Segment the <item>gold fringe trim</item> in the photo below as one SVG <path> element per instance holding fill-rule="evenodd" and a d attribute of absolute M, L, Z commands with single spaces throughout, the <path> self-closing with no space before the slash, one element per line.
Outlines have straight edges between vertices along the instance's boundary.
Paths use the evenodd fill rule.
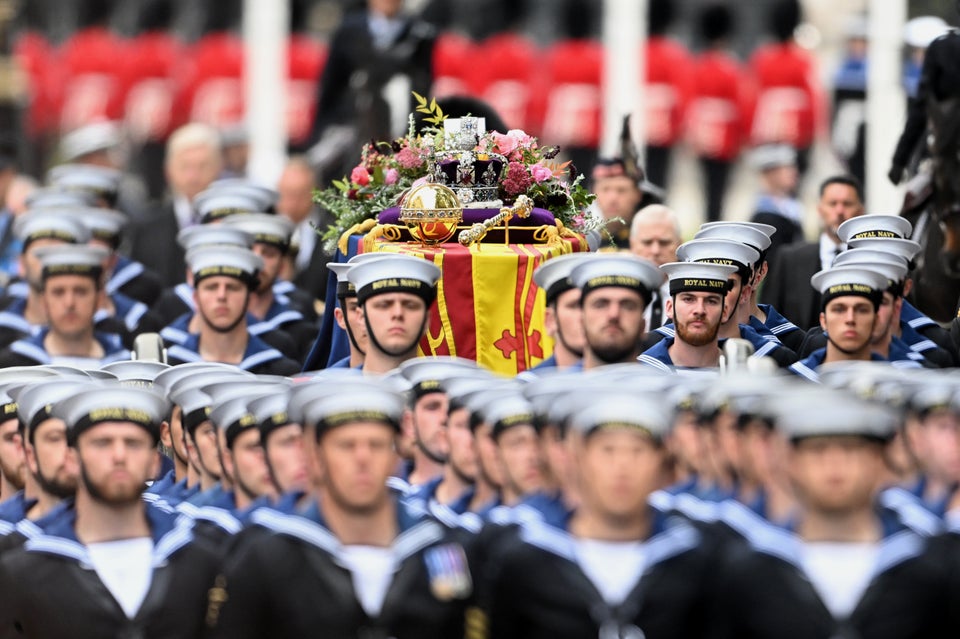
<path fill-rule="evenodd" d="M 352 227 L 343 233 L 338 241 L 337 245 L 340 251 L 343 255 L 347 255 L 349 250 L 349 239 L 352 235 L 363 234 L 365 233 L 377 225 L 376 219 L 368 219 Z"/>

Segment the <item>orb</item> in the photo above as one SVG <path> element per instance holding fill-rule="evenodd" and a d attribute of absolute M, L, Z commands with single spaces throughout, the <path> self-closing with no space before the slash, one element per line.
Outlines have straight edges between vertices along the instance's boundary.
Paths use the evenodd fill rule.
<path fill-rule="evenodd" d="M 445 242 L 451 238 L 462 220 L 463 207 L 455 192 L 447 186 L 433 183 L 427 183 L 413 188 L 402 201 L 399 220 L 405 224 L 413 237 L 421 243 L 431 245 Z"/>

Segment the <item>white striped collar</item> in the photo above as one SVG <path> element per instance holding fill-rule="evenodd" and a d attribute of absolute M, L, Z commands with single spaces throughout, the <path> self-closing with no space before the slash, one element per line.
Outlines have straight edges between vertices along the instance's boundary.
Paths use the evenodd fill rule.
<path fill-rule="evenodd" d="M 189 333 L 181 330 L 172 326 L 167 326 L 160 330 L 160 336 L 165 340 L 173 344 L 182 346 L 190 337 Z"/>
<path fill-rule="evenodd" d="M 674 373 L 674 370 L 664 363 L 655 358 L 645 354 L 641 354 L 637 359 L 641 363 L 658 369 L 664 372 Z"/>
<path fill-rule="evenodd" d="M 251 334 L 259 335 L 265 332 L 278 329 L 284 324 L 296 321 L 300 321 L 304 319 L 302 314 L 298 311 L 294 310 L 287 310 L 277 314 L 274 317 L 256 322 L 248 327 Z"/>
<path fill-rule="evenodd" d="M 270 508 L 259 508 L 252 513 L 250 519 L 252 523 L 286 536 L 293 537 L 310 544 L 337 558 L 342 554 L 343 546 L 330 530 L 316 522 L 296 514 L 284 514 Z M 444 530 L 441 525 L 431 519 L 425 519 L 398 535 L 391 547 L 395 560 L 399 563 L 431 544 L 444 539 Z"/>
<path fill-rule="evenodd" d="M 804 364 L 802 361 L 798 361 L 788 367 L 789 370 L 813 382 L 818 383 L 820 382 L 818 373 Z"/>
<path fill-rule="evenodd" d="M 79 542 L 63 537 L 50 535 L 41 533 L 28 539 L 24 545 L 26 551 L 57 555 L 77 561 L 82 569 L 93 569 L 93 565 L 85 546 Z M 163 566 L 175 552 L 189 543 L 193 540 L 193 522 L 189 517 L 179 516 L 176 521 L 173 528 L 153 543 L 152 560 L 153 569 Z"/>
<path fill-rule="evenodd" d="M 179 344 L 174 344 L 168 348 L 168 356 L 181 360 L 184 362 L 196 362 L 203 361 L 199 354 Z"/>
<path fill-rule="evenodd" d="M 108 294 L 112 294 L 139 276 L 144 272 L 144 266 L 138 262 L 130 262 L 118 271 L 115 271 L 106 284 L 105 289 Z"/>
<path fill-rule="evenodd" d="M 270 348 L 244 358 L 238 365 L 239 368 L 243 370 L 249 370 L 255 367 L 268 362 L 283 358 L 284 356 L 277 349 Z"/>
<path fill-rule="evenodd" d="M 175 286 L 173 290 L 176 296 L 192 311 L 197 311 L 193 297 L 193 289 L 185 283 L 180 283 Z"/>
<path fill-rule="evenodd" d="M 653 567 L 674 556 L 690 551 L 700 543 L 701 536 L 690 524 L 675 519 L 669 523 L 666 529 L 644 542 L 647 553 L 647 561 L 644 568 L 644 574 L 648 573 Z M 554 555 L 575 563 L 577 562 L 576 539 L 568 533 L 545 522 L 541 518 L 525 519 L 518 524 L 522 540 Z"/>
<path fill-rule="evenodd" d="M 0 314 L 0 326 L 8 328 L 30 335 L 35 335 L 43 326 L 30 324 L 25 318 L 15 313 L 8 311 L 2 311 Z"/>
<path fill-rule="evenodd" d="M 9 348 L 14 352 L 34 360 L 39 364 L 48 364 L 52 361 L 50 355 L 41 347 L 33 343 L 26 340 L 19 340 L 10 344 Z"/>
<path fill-rule="evenodd" d="M 938 517 L 925 508 L 918 497 L 900 487 L 892 487 L 883 490 L 879 496 L 879 502 L 883 507 L 895 512 L 902 523 L 910 529 L 918 534 L 926 536 L 932 536 L 941 532 L 943 524 Z"/>

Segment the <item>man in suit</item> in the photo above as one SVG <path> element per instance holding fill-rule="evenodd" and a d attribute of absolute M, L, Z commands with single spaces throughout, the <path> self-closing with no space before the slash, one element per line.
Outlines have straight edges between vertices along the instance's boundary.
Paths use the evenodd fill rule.
<path fill-rule="evenodd" d="M 332 221 L 332 217 L 328 212 L 320 210 L 313 202 L 313 191 L 317 187 L 314 171 L 305 158 L 293 157 L 287 163 L 277 185 L 278 196 L 277 213 L 289 219 L 296 225 L 291 243 L 297 245 L 298 250 L 293 262 L 293 272 L 289 278 L 297 287 L 306 291 L 318 300 L 325 300 L 329 272 L 325 264 L 333 258 L 324 251 L 322 240 L 317 231 L 323 232 Z"/>
<path fill-rule="evenodd" d="M 320 82 L 317 115 L 312 138 L 320 142 L 311 153 L 328 158 L 320 161 L 327 175 L 337 178 L 346 173 L 356 160 L 354 149 L 371 140 L 388 140 L 403 134 L 406 126 L 406 116 L 412 109 L 410 90 L 426 95 L 432 82 L 432 59 L 436 33 L 429 24 L 405 15 L 402 0 L 367 0 L 367 10 L 346 16 L 333 38 L 328 57 Z M 327 154 L 323 148 L 338 146 L 336 140 L 354 139 L 357 144 L 346 146 L 347 156 L 337 149 Z"/>
<path fill-rule="evenodd" d="M 840 175 L 827 178 L 820 186 L 820 196 L 817 209 L 823 227 L 817 242 L 799 243 L 783 247 L 772 263 L 769 274 L 761 292 L 761 300 L 777 309 L 785 316 L 804 330 L 819 325 L 820 304 L 819 293 L 809 286 L 810 279 L 817 271 L 829 269 L 836 255 L 846 248 L 841 242 L 837 234 L 840 224 L 849 219 L 864 214 L 863 187 L 857 179 L 848 175 Z"/>
<path fill-rule="evenodd" d="M 167 144 L 165 172 L 169 193 L 163 200 L 148 208 L 142 219 L 135 221 L 130 231 L 130 256 L 160 276 L 166 286 L 173 286 L 184 281 L 185 266 L 183 250 L 177 242 L 178 231 L 199 222 L 193 204 L 194 198 L 215 180 L 223 166 L 220 138 L 215 129 L 199 123 L 191 123 L 180 128 L 172 134 Z"/>

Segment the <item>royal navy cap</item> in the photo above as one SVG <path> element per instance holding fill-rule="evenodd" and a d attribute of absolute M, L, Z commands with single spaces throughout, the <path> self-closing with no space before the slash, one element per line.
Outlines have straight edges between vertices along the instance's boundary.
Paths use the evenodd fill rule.
<path fill-rule="evenodd" d="M 672 424 L 672 414 L 662 404 L 658 397 L 651 395 L 630 395 L 626 396 L 610 391 L 596 395 L 592 395 L 589 401 L 583 401 L 580 408 L 569 417 L 569 428 L 575 432 L 581 433 L 585 437 L 604 429 L 625 428 L 637 431 L 659 442 L 670 431 Z"/>
<path fill-rule="evenodd" d="M 255 199 L 245 194 L 223 189 L 212 190 L 208 189 L 198 194 L 194 199 L 193 204 L 199 216 L 202 224 L 208 224 L 215 221 L 219 221 L 228 216 L 239 214 L 262 213 L 263 209 Z"/>
<path fill-rule="evenodd" d="M 206 191 L 213 192 L 227 192 L 241 194 L 251 199 L 257 206 L 257 211 L 268 212 L 274 208 L 279 198 L 279 194 L 277 191 L 253 182 L 244 178 L 222 178 L 211 183 Z"/>
<path fill-rule="evenodd" d="M 907 260 L 909 265 L 912 267 L 914 258 L 918 255 L 922 247 L 918 242 L 909 239 L 887 238 L 862 238 L 864 239 L 849 240 L 848 245 L 851 249 L 868 249 L 887 252 L 901 257 Z"/>
<path fill-rule="evenodd" d="M 101 370 L 106 371 L 116 376 L 117 380 L 123 385 L 154 387 L 154 381 L 159 374 L 171 368 L 168 364 L 160 362 L 139 360 L 113 362 L 102 366 Z"/>
<path fill-rule="evenodd" d="M 187 252 L 200 246 L 233 246 L 241 248 L 252 248 L 254 240 L 252 235 L 241 229 L 219 225 L 195 225 L 181 230 L 177 236 L 177 243 Z"/>
<path fill-rule="evenodd" d="M 536 427 L 537 418 L 532 403 L 520 393 L 518 388 L 517 392 L 503 394 L 484 411 L 484 421 L 492 427 L 492 437 L 497 438 L 509 429 L 524 425 Z"/>
<path fill-rule="evenodd" d="M 741 220 L 735 221 L 728 221 L 723 220 L 719 221 L 713 221 L 702 223 L 699 228 L 701 230 L 721 226 L 739 226 L 751 228 L 763 232 L 768 238 L 772 238 L 775 234 L 777 230 L 775 226 L 768 224 L 750 221 L 745 221 Z"/>
<path fill-rule="evenodd" d="M 50 277 L 61 275 L 76 275 L 87 276 L 99 280 L 103 272 L 103 262 L 109 255 L 108 251 L 100 247 L 85 245 L 66 245 L 64 246 L 50 246 L 42 247 L 37 250 L 36 255 L 41 264 L 42 279 L 45 281 Z"/>
<path fill-rule="evenodd" d="M 223 219 L 222 225 L 229 227 L 242 229 L 252 235 L 255 243 L 261 243 L 275 246 L 285 251 L 289 248 L 292 234 L 295 228 L 293 222 L 284 216 L 265 213 L 232 214 Z"/>
<path fill-rule="evenodd" d="M 120 170 L 87 164 L 62 164 L 51 169 L 47 174 L 47 184 L 65 190 L 77 190 L 93 194 L 106 200 L 112 202 L 116 197 L 123 174 Z"/>
<path fill-rule="evenodd" d="M 249 398 L 240 396 L 218 403 L 212 407 L 209 417 L 211 422 L 224 434 L 228 450 L 232 448 L 237 437 L 248 430 L 256 430 L 258 423 L 256 418 L 248 409 Z"/>
<path fill-rule="evenodd" d="M 576 288 L 570 280 L 571 271 L 585 258 L 583 253 L 575 253 L 554 257 L 546 260 L 537 267 L 533 274 L 533 279 L 539 288 L 544 289 L 546 304 L 549 305 L 555 301 L 559 295 L 569 290 Z"/>
<path fill-rule="evenodd" d="M 279 386 L 269 394 L 251 399 L 248 403 L 247 409 L 256 418 L 261 437 L 261 442 L 265 443 L 270 433 L 277 429 L 289 425 L 298 423 L 291 419 L 288 409 L 291 390 L 287 387 Z"/>
<path fill-rule="evenodd" d="M 555 423 L 550 419 L 552 410 L 566 398 L 577 397 L 582 391 L 584 384 L 583 376 L 577 374 L 561 371 L 556 374 L 536 378 L 522 387 L 521 392 L 530 403 L 536 416 L 536 425 L 539 431 L 546 424 Z"/>
<path fill-rule="evenodd" d="M 401 364 L 396 370 L 402 377 L 410 383 L 412 393 L 415 400 L 433 392 L 446 393 L 442 383 L 447 378 L 474 374 L 486 377 L 485 372 L 475 373 L 480 369 L 475 361 L 462 358 L 447 356 L 439 357 L 420 357 L 409 360 Z"/>
<path fill-rule="evenodd" d="M 652 298 L 653 292 L 658 290 L 663 281 L 663 277 L 656 265 L 648 260 L 627 254 L 603 254 L 586 257 L 574 266 L 568 277 L 575 287 L 580 289 L 584 298 L 591 292 L 599 288 L 613 286 L 636 290 L 648 304 Z"/>
<path fill-rule="evenodd" d="M 289 387 L 292 382 L 266 381 L 254 376 L 248 379 L 227 379 L 209 383 L 199 387 L 202 391 L 211 397 L 213 409 L 219 404 L 237 398 L 249 398 L 273 392 L 277 386 Z"/>
<path fill-rule="evenodd" d="M 843 222 L 837 229 L 837 235 L 841 242 L 848 243 L 852 240 L 865 239 L 908 239 L 912 231 L 912 224 L 904 218 L 895 215 L 869 214 L 853 217 Z"/>
<path fill-rule="evenodd" d="M 448 412 L 469 407 L 469 401 L 472 396 L 489 390 L 496 387 L 509 385 L 513 389 L 512 383 L 503 384 L 503 379 L 490 374 L 487 378 L 482 375 L 470 375 L 451 378 L 443 381 L 443 386 L 448 398 L 449 405 Z"/>
<path fill-rule="evenodd" d="M 54 377 L 52 378 L 33 380 L 17 388 L 7 389 L 10 396 L 16 400 L 16 410 L 21 423 L 26 430 L 31 433 L 34 428 L 42 422 L 50 418 L 53 405 L 68 397 L 97 387 L 102 383 L 89 379 L 83 380 L 74 378 L 66 379 Z"/>
<path fill-rule="evenodd" d="M 203 279 L 216 276 L 226 276 L 241 280 L 251 287 L 256 285 L 258 275 L 263 266 L 263 260 L 250 249 L 228 246 L 199 246 L 187 252 L 185 260 L 194 278 L 194 286 L 198 285 Z"/>
<path fill-rule="evenodd" d="M 129 221 L 126 215 L 116 210 L 94 207 L 72 207 L 62 210 L 64 214 L 74 217 L 78 221 L 88 230 L 91 239 L 102 241 L 115 246 L 119 241 L 123 230 Z"/>
<path fill-rule="evenodd" d="M 144 428 L 158 442 L 160 437 L 160 425 L 169 413 L 169 402 L 160 394 L 148 389 L 123 386 L 111 384 L 79 392 L 54 404 L 52 414 L 62 419 L 67 425 L 68 441 L 75 443 L 80 435 L 87 430 L 103 422 L 129 422 Z"/>
<path fill-rule="evenodd" d="M 358 383 L 363 383 L 364 377 L 360 371 L 353 369 L 325 369 L 314 376 L 302 381 L 295 382 L 289 390 L 288 413 L 291 422 L 306 425 L 303 410 L 307 404 L 323 396 L 345 392 L 353 392 L 357 387 Z"/>
<path fill-rule="evenodd" d="M 89 240 L 90 235 L 86 228 L 76 219 L 61 212 L 48 209 L 33 211 L 28 211 L 15 218 L 13 229 L 14 234 L 25 246 L 33 241 L 43 239 L 56 239 L 65 243 L 84 244 Z"/>
<path fill-rule="evenodd" d="M 113 149 L 121 143 L 122 137 L 120 126 L 116 122 L 108 121 L 102 121 L 84 125 L 73 130 L 66 134 L 61 138 L 59 146 L 60 156 L 65 162 L 72 162 L 92 153 Z"/>
<path fill-rule="evenodd" d="M 875 270 L 858 266 L 842 266 L 820 271 L 812 276 L 811 281 L 813 288 L 821 293 L 821 307 L 825 308 L 828 303 L 835 298 L 850 295 L 863 296 L 873 302 L 875 308 L 879 307 L 883 292 L 887 289 L 889 282 L 886 276 Z"/>
<path fill-rule="evenodd" d="M 835 259 L 832 267 L 853 266 L 859 266 L 877 271 L 883 274 L 895 285 L 902 282 L 908 274 L 908 264 L 901 256 L 891 253 L 887 253 L 870 249 L 854 248 L 840 253 Z"/>
<path fill-rule="evenodd" d="M 210 362 L 203 361 L 199 362 L 191 362 L 172 366 L 157 374 L 154 380 L 155 386 L 161 388 L 166 392 L 170 391 L 173 385 L 182 379 L 185 379 L 202 372 L 214 372 L 218 371 L 230 374 L 239 372 L 241 376 L 250 376 L 251 374 L 236 367 L 231 365 L 217 362 Z"/>
<path fill-rule="evenodd" d="M 229 370 L 217 369 L 194 369 L 189 375 L 181 377 L 170 385 L 167 389 L 167 396 L 171 402 L 181 408 L 181 418 L 184 428 L 191 433 L 201 424 L 208 419 L 211 408 L 212 398 L 201 390 L 205 386 L 218 382 L 233 379 L 245 380 L 256 378 L 250 373 L 234 367 Z"/>
<path fill-rule="evenodd" d="M 665 273 L 669 280 L 669 288 L 671 296 L 684 291 L 715 293 L 724 296 L 732 285 L 728 277 L 737 271 L 736 266 L 709 263 L 705 262 L 672 262 L 660 266 L 661 270 Z"/>
<path fill-rule="evenodd" d="M 350 391 L 324 394 L 303 405 L 304 423 L 314 427 L 318 440 L 325 431 L 358 422 L 371 422 L 387 424 L 399 432 L 400 422 L 405 408 L 404 397 L 379 381 L 363 378 L 356 381 L 354 389 Z"/>
<path fill-rule="evenodd" d="M 18 406 L 16 401 L 7 391 L 7 389 L 0 385 L 0 423 L 11 420 L 18 419 L 17 410 Z"/>
<path fill-rule="evenodd" d="M 800 389 L 781 397 L 777 405 L 777 427 L 792 441 L 814 437 L 833 436 L 858 436 L 886 442 L 895 435 L 898 421 L 897 416 L 887 407 L 863 400 L 849 393 L 827 388 L 813 386 Z"/>
<path fill-rule="evenodd" d="M 694 239 L 679 246 L 676 251 L 677 258 L 681 261 L 731 265 L 736 267 L 745 280 L 752 275 L 754 264 L 760 259 L 760 252 L 746 244 L 734 241 L 721 239 Z"/>
<path fill-rule="evenodd" d="M 94 206 L 98 200 L 94 194 L 77 191 L 69 191 L 54 187 L 41 187 L 30 193 L 25 199 L 26 210 L 41 209 L 58 209 L 80 207 L 80 208 Z"/>
<path fill-rule="evenodd" d="M 908 400 L 908 404 L 911 410 L 922 416 L 934 411 L 947 410 L 960 413 L 960 406 L 957 395 L 960 390 L 960 386 L 956 379 L 950 380 L 942 378 L 935 381 L 930 379 L 925 383 L 914 388 Z"/>
<path fill-rule="evenodd" d="M 796 165 L 797 159 L 797 154 L 794 148 L 787 144 L 764 144 L 755 148 L 750 152 L 749 161 L 750 165 L 756 170 L 765 171 L 785 166 L 789 166 Z"/>
<path fill-rule="evenodd" d="M 771 245 L 771 234 L 756 226 L 744 223 L 720 222 L 719 223 L 702 225 L 694 236 L 695 240 L 705 239 L 726 240 L 741 243 L 755 249 L 759 253 L 757 262 L 764 252 L 768 250 Z"/>
<path fill-rule="evenodd" d="M 396 292 L 404 292 L 414 294 L 422 298 L 429 306 L 436 297 L 436 284 L 441 275 L 441 270 L 434 263 L 421 258 L 399 254 L 389 254 L 382 258 L 356 264 L 348 273 L 348 281 L 356 287 L 359 304 L 363 304 L 372 296 Z"/>
<path fill-rule="evenodd" d="M 348 273 L 353 267 L 351 263 L 335 262 L 329 262 L 326 266 L 331 271 L 337 275 L 337 298 L 356 297 L 356 288 L 348 281 Z"/>

